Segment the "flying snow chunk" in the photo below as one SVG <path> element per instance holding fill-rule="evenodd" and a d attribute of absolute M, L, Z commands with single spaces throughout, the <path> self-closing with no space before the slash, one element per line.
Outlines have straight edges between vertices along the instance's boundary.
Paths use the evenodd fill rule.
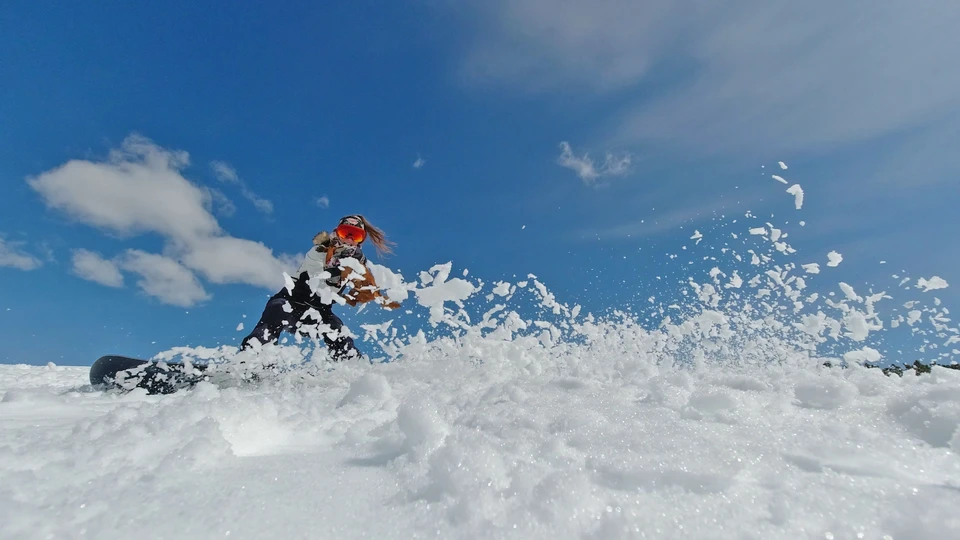
<path fill-rule="evenodd" d="M 815 263 L 811 263 L 809 264 L 803 264 L 802 267 L 806 273 L 813 274 L 820 274 L 820 268 L 819 264 Z"/>
<path fill-rule="evenodd" d="M 430 286 L 416 290 L 415 293 L 419 304 L 430 309 L 430 324 L 436 324 L 444 317 L 444 302 L 453 302 L 462 308 L 464 300 L 470 297 L 477 289 L 470 282 L 457 278 L 447 280 L 453 263 L 449 262 L 444 264 L 438 264 L 431 268 L 432 278 Z"/>
<path fill-rule="evenodd" d="M 793 195 L 795 198 L 795 206 L 797 210 L 800 210 L 802 207 L 804 199 L 804 192 L 799 184 L 795 184 L 787 189 L 787 193 Z"/>
<path fill-rule="evenodd" d="M 748 232 L 752 235 L 765 235 L 767 230 L 763 227 L 758 227 L 756 228 L 751 228 Z"/>
<path fill-rule="evenodd" d="M 856 294 L 852 286 L 844 282 L 840 282 L 839 285 L 841 289 L 844 293 L 847 299 L 858 302 L 862 302 L 863 300 L 860 296 Z"/>
<path fill-rule="evenodd" d="M 283 278 L 285 283 L 284 287 L 291 295 L 295 286 L 295 282 L 291 276 L 284 271 Z"/>
<path fill-rule="evenodd" d="M 787 180 L 786 180 L 780 176 L 776 175 L 772 175 L 772 177 L 773 179 L 786 185 L 787 184 L 788 184 Z"/>
<path fill-rule="evenodd" d="M 842 262 L 843 258 L 841 254 L 835 251 L 831 251 L 828 255 L 828 261 L 827 266 L 832 267 L 836 267 Z"/>
<path fill-rule="evenodd" d="M 380 289 L 384 291 L 390 300 L 401 302 L 407 300 L 410 286 L 404 282 L 403 276 L 392 271 L 384 266 L 373 263 L 368 263 L 369 269 Z"/>
<path fill-rule="evenodd" d="M 777 162 L 782 170 L 786 170 L 788 168 L 786 164 L 782 161 Z"/>
<path fill-rule="evenodd" d="M 856 363 L 860 364 L 865 363 L 878 363 L 882 358 L 881 353 L 875 349 L 868 347 L 863 347 L 862 349 L 848 352 L 843 355 L 844 360 L 850 363 Z"/>
<path fill-rule="evenodd" d="M 703 237 L 702 233 L 701 233 L 697 230 L 696 229 L 694 233 L 691 237 L 691 239 L 696 240 L 696 244 L 699 244 Z"/>
<path fill-rule="evenodd" d="M 236 328 L 236 331 L 243 331 L 244 329 L 244 325 L 241 321 L 241 324 L 240 322 Z"/>
<path fill-rule="evenodd" d="M 948 283 L 943 279 L 937 276 L 932 276 L 929 280 L 919 277 L 916 288 L 922 288 L 924 293 L 933 290 L 948 288 Z"/>

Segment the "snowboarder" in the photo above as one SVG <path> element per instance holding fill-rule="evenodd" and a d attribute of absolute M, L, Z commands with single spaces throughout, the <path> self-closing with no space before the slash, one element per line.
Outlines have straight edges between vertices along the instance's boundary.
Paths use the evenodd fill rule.
<path fill-rule="evenodd" d="M 399 303 L 390 301 L 381 295 L 360 246 L 369 237 L 380 256 L 391 253 L 391 244 L 382 231 L 374 226 L 361 215 L 350 215 L 342 218 L 332 235 L 325 231 L 318 233 L 313 240 L 314 247 L 307 253 L 293 281 L 292 288 L 290 283 L 269 299 L 255 328 L 242 342 L 241 350 L 257 347 L 255 341 L 260 344 L 276 343 L 283 330 L 308 336 L 320 334 L 328 347 L 330 357 L 335 360 L 362 357 L 352 338 L 341 334 L 343 324 L 340 318 L 333 313 L 331 304 L 340 298 L 350 306 L 374 301 L 389 309 L 399 308 Z"/>

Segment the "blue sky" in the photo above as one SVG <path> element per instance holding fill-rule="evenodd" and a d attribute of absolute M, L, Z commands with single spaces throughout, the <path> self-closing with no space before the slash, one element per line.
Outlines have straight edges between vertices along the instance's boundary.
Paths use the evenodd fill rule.
<path fill-rule="evenodd" d="M 625 306 L 650 294 L 667 253 L 677 253 L 695 228 L 706 229 L 715 215 L 753 212 L 793 226 L 791 240 L 806 262 L 824 263 L 830 249 L 845 256 L 831 276 L 855 284 L 888 283 L 893 272 L 960 283 L 956 242 L 960 196 L 960 72 L 949 68 L 960 53 L 960 7 L 946 0 L 854 3 L 827 7 L 755 0 L 682 7 L 666 0 L 582 2 L 521 1 L 349 3 L 335 7 L 306 2 L 223 4 L 172 1 L 150 7 L 119 2 L 69 6 L 20 1 L 0 15 L 0 183 L 0 362 L 85 364 L 104 353 L 148 355 L 173 346 L 236 343 L 243 335 L 235 326 L 254 323 L 281 267 L 310 247 L 310 238 L 346 213 L 362 212 L 399 244 L 386 266 L 409 276 L 448 260 L 487 282 L 535 273 L 562 300 L 596 311 Z M 807 197 L 800 211 L 771 173 L 802 185 Z M 956 304 L 955 288 L 937 291 L 947 305 Z"/>

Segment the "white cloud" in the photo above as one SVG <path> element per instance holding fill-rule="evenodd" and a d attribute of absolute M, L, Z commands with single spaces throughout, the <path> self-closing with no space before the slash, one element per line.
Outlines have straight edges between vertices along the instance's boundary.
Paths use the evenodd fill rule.
<path fill-rule="evenodd" d="M 423 167 L 427 161 L 418 155 L 418 156 L 416 160 L 413 164 L 414 169 L 419 169 Z"/>
<path fill-rule="evenodd" d="M 139 274 L 142 278 L 136 283 L 145 293 L 156 298 L 165 303 L 182 307 L 189 307 L 210 297 L 194 274 L 174 259 L 164 256 L 131 249 L 127 251 L 120 264 L 125 270 Z"/>
<path fill-rule="evenodd" d="M 130 248 L 124 256 L 121 264 L 123 269 L 140 275 L 141 279 L 136 283 L 144 292 L 166 304 L 183 307 L 189 307 L 210 298 L 198 279 L 193 273 L 174 259 Z"/>
<path fill-rule="evenodd" d="M 325 208 L 329 208 L 330 202 L 329 197 L 325 195 L 322 196 L 316 199 L 316 203 L 318 207 Z"/>
<path fill-rule="evenodd" d="M 236 238 L 226 234 L 210 211 L 212 193 L 200 188 L 183 177 L 181 171 L 189 162 L 188 153 L 165 150 L 139 135 L 129 136 L 105 161 L 74 160 L 28 180 L 29 185 L 39 193 L 48 207 L 62 211 L 76 220 L 122 236 L 133 236 L 145 233 L 157 233 L 166 240 L 165 257 L 198 272 L 214 283 L 243 283 L 272 289 L 283 285 L 282 272 L 296 266 L 287 256 L 275 256 L 272 251 L 261 243 Z M 187 288 L 186 298 L 202 298 L 195 288 Z"/>
<path fill-rule="evenodd" d="M 581 179 L 587 184 L 591 184 L 601 177 L 612 176 L 621 176 L 629 172 L 629 166 L 631 162 L 631 155 L 627 153 L 618 156 L 608 152 L 603 163 L 597 166 L 587 153 L 581 157 L 575 156 L 569 143 L 565 141 L 560 143 L 562 152 L 557 161 L 559 165 L 574 170 Z"/>
<path fill-rule="evenodd" d="M 584 92 L 613 97 L 625 105 L 611 115 L 609 130 L 618 144 L 659 140 L 703 151 L 800 149 L 863 140 L 916 125 L 960 108 L 960 70 L 943 69 L 945 59 L 960 57 L 960 33 L 951 31 L 960 24 L 960 4 L 952 0 L 871 3 L 868 18 L 859 3 L 835 2 L 828 5 L 790 0 L 738 0 L 690 4 L 668 0 L 577 0 L 558 3 L 548 0 L 476 0 L 467 15 L 472 32 L 462 72 L 473 83 L 502 85 L 528 92 Z M 655 76 L 671 85 L 651 85 L 633 97 L 628 93 Z"/>
<path fill-rule="evenodd" d="M 242 196 L 251 202 L 259 212 L 266 214 L 272 214 L 274 208 L 272 202 L 266 199 L 261 197 L 251 190 L 239 176 L 234 168 L 226 162 L 220 161 L 212 161 L 210 165 L 216 177 L 222 182 L 236 185 L 240 188 Z"/>
<path fill-rule="evenodd" d="M 291 265 L 284 257 L 276 258 L 268 247 L 259 242 L 227 236 L 194 238 L 180 256 L 181 262 L 186 266 L 201 273 L 207 279 L 216 284 L 237 283 L 245 283 L 271 289 L 277 287 L 278 280 L 282 283 L 282 273 L 289 270 Z"/>
<path fill-rule="evenodd" d="M 171 152 L 157 146 L 145 138 L 134 135 L 124 140 L 120 149 L 112 150 L 108 159 L 102 162 L 72 160 L 59 167 L 28 179 L 29 185 L 41 195 L 48 207 L 62 211 L 78 221 L 126 236 L 147 232 L 156 232 L 166 237 L 178 240 L 222 234 L 219 224 L 206 208 L 208 193 L 183 178 L 179 171 L 190 162 L 186 152 Z"/>
<path fill-rule="evenodd" d="M 72 272 L 79 277 L 91 281 L 110 287 L 118 288 L 123 286 L 124 278 L 117 265 L 114 261 L 106 260 L 98 253 L 83 249 L 78 249 L 73 251 L 72 262 Z"/>
<path fill-rule="evenodd" d="M 19 249 L 23 242 L 7 242 L 2 238 L 0 238 L 0 267 L 7 267 L 14 268 L 26 271 L 33 270 L 43 265 L 42 261 L 38 258 Z"/>

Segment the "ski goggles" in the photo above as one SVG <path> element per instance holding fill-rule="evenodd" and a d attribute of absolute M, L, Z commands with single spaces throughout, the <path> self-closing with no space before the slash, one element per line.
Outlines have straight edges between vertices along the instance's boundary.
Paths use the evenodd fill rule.
<path fill-rule="evenodd" d="M 342 239 L 349 239 L 356 243 L 361 243 L 365 240 L 366 234 L 364 229 L 352 225 L 344 224 L 340 224 L 335 230 L 338 237 Z"/>

